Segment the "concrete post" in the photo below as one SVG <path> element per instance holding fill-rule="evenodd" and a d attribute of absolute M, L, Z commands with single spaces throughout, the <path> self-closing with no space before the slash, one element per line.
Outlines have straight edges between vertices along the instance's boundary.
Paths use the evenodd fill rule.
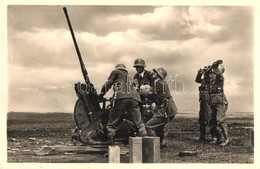
<path fill-rule="evenodd" d="M 142 163 L 142 138 L 140 137 L 130 137 L 129 140 L 129 163 Z"/>
<path fill-rule="evenodd" d="M 119 146 L 115 145 L 113 146 L 109 146 L 108 151 L 108 159 L 109 163 L 120 163 L 120 150 Z"/>
<path fill-rule="evenodd" d="M 245 127 L 245 140 L 246 138 L 245 142 L 245 146 L 254 147 L 254 128 L 252 127 Z"/>
<path fill-rule="evenodd" d="M 142 145 L 143 159 L 143 163 L 160 163 L 160 138 L 158 137 L 143 137 L 142 140 Z"/>

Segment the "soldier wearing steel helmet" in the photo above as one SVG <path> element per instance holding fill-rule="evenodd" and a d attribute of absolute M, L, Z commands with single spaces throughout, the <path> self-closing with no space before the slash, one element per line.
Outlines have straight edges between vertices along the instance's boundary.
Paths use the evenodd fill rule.
<path fill-rule="evenodd" d="M 139 88 L 142 85 L 148 85 L 152 86 L 153 82 L 153 77 L 152 79 L 153 73 L 145 69 L 146 65 L 145 66 L 145 61 L 142 59 L 136 59 L 134 62 L 134 63 L 133 67 L 135 68 L 137 72 L 134 76 L 134 80 L 135 78 L 138 82 Z"/>
<path fill-rule="evenodd" d="M 155 136 L 160 137 L 161 148 L 162 147 L 166 146 L 166 143 L 164 139 L 164 128 L 166 124 L 174 118 L 177 113 L 177 108 L 170 93 L 169 87 L 168 86 L 164 79 L 167 75 L 166 69 L 162 68 L 158 68 L 157 70 L 153 69 L 154 73 L 153 74 L 154 82 L 154 86 L 148 91 L 144 91 L 147 97 L 156 104 L 155 113 L 151 119 L 146 123 L 147 135 L 150 136 Z"/>
<path fill-rule="evenodd" d="M 225 118 L 228 107 L 228 102 L 224 93 L 224 78 L 223 74 L 225 71 L 222 60 L 218 60 L 212 64 L 212 71 L 214 72 L 214 76 L 211 80 L 210 85 L 210 101 L 212 113 L 210 117 L 210 121 L 209 121 L 211 133 L 213 135 L 213 139 L 211 143 L 216 144 L 220 143 L 220 146 L 224 146 L 228 145 L 231 141 L 231 140 L 228 135 L 228 129 L 227 125 L 225 121 Z M 222 140 L 222 135 L 224 138 L 223 142 Z"/>
<path fill-rule="evenodd" d="M 134 75 L 134 79 L 137 83 L 137 88 L 139 89 L 143 87 L 151 87 L 153 84 L 153 73 L 145 69 L 146 65 L 145 66 L 145 61 L 142 59 L 136 59 L 133 66 L 136 70 L 136 74 Z M 153 116 L 152 110 L 152 106 L 151 108 L 152 103 L 148 98 L 143 95 L 141 95 L 141 99 L 142 103 L 141 107 L 142 119 L 145 123 L 146 122 Z"/>
<path fill-rule="evenodd" d="M 141 101 L 139 93 L 133 90 L 130 85 L 129 82 L 129 75 L 125 65 L 123 64 L 118 64 L 115 66 L 115 70 L 112 71 L 106 82 L 103 86 L 100 93 L 99 97 L 102 98 L 113 85 L 114 94 L 113 96 L 114 100 L 114 105 L 111 109 L 111 111 L 109 115 L 109 120 L 107 126 L 106 125 L 108 132 L 108 138 L 112 145 L 114 144 L 115 136 L 117 130 L 119 125 L 120 125 L 123 120 L 124 113 L 126 112 L 130 115 L 130 120 L 132 120 L 138 136 L 144 136 L 147 134 L 146 131 L 145 126 L 141 119 L 141 114 L 139 105 Z"/>

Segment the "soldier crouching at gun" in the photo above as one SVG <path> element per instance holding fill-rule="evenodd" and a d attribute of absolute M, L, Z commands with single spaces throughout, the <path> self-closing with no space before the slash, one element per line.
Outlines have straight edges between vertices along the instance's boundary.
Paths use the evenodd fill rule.
<path fill-rule="evenodd" d="M 227 125 L 225 121 L 226 112 L 228 108 L 228 102 L 224 93 L 224 78 L 223 74 L 225 71 L 222 60 L 217 60 L 219 61 L 214 62 L 211 67 L 211 71 L 215 74 L 214 75 L 210 80 L 210 103 L 212 114 L 211 112 L 209 123 L 211 132 L 213 139 L 211 143 L 216 144 L 220 144 L 221 147 L 228 145 L 231 141 L 228 136 L 228 129 Z M 222 140 L 222 139 L 222 134 L 224 138 L 224 140 Z"/>
<path fill-rule="evenodd" d="M 199 87 L 199 100 L 200 104 L 199 117 L 199 126 L 200 132 L 199 141 L 204 143 L 206 140 L 206 128 L 209 122 L 209 116 L 211 115 L 210 98 L 209 90 L 210 88 L 210 80 L 214 75 L 214 74 L 211 70 L 211 66 L 206 66 L 202 69 L 199 69 L 196 77 L 195 82 L 202 84 Z"/>
<path fill-rule="evenodd" d="M 99 98 L 101 100 L 108 90 L 113 86 L 114 92 L 114 102 L 113 106 L 109 115 L 109 120 L 107 126 L 108 134 L 108 138 L 112 146 L 114 144 L 116 132 L 118 128 L 118 127 L 123 121 L 125 113 L 126 112 L 129 114 L 130 118 L 129 120 L 133 121 L 134 126 L 137 131 L 137 135 L 141 137 L 146 136 L 147 132 L 146 131 L 145 126 L 141 119 L 141 114 L 139 105 L 141 104 L 140 94 L 131 88 L 131 86 L 129 82 L 129 75 L 125 65 L 123 64 L 118 64 L 115 66 L 115 70 L 112 71 L 106 82 L 103 86 L 100 93 Z"/>
<path fill-rule="evenodd" d="M 164 128 L 166 124 L 174 118 L 177 113 L 177 108 L 171 96 L 169 88 L 167 84 L 164 80 L 167 75 L 166 69 L 162 68 L 158 68 L 157 70 L 153 69 L 154 73 L 153 72 L 154 83 L 153 87 L 148 90 L 147 89 L 143 90 L 141 88 L 140 92 L 141 94 L 146 96 L 150 100 L 156 104 L 153 117 L 144 125 L 146 125 L 147 133 L 148 136 L 155 136 L 160 137 L 160 142 L 161 148 L 166 146 L 166 143 L 164 137 Z"/>

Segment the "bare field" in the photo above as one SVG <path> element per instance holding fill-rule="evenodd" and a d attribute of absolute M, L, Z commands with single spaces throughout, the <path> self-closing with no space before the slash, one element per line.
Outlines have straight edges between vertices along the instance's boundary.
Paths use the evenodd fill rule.
<path fill-rule="evenodd" d="M 56 154 L 44 156 L 37 156 L 34 151 L 39 150 L 42 146 L 65 145 L 71 143 L 71 133 L 75 126 L 73 118 L 73 114 L 65 113 L 8 113 L 7 126 L 7 137 L 8 141 L 7 150 L 7 162 L 12 163 L 22 163 L 26 162 L 41 163 L 108 163 L 108 158 L 102 153 L 88 154 L 84 153 L 78 154 L 73 153 L 69 154 Z M 254 150 L 252 147 L 244 146 L 245 140 L 245 131 L 244 127 L 254 126 L 254 121 L 253 117 L 249 117 L 237 118 L 233 117 L 227 118 L 227 123 L 229 127 L 229 131 L 232 142 L 229 146 L 223 148 L 216 145 L 212 145 L 207 142 L 205 143 L 200 143 L 197 139 L 199 135 L 199 126 L 197 118 L 191 117 L 182 117 L 177 115 L 175 119 L 166 126 L 166 132 L 167 148 L 161 149 L 161 163 L 237 163 L 241 164 L 246 163 L 254 163 Z M 181 157 L 178 155 L 180 151 L 184 151 L 187 150 L 191 150 L 200 152 L 195 156 L 187 156 Z M 121 163 L 128 163 L 129 159 L 128 155 L 121 155 Z M 210 135 L 208 131 L 207 138 L 210 139 Z"/>

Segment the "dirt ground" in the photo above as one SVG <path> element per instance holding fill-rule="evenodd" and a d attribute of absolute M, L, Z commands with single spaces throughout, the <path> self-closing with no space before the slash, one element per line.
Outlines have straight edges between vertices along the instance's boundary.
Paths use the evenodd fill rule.
<path fill-rule="evenodd" d="M 61 153 L 44 156 L 38 156 L 34 153 L 43 146 L 63 145 L 67 145 L 71 144 L 71 133 L 75 126 L 73 118 L 73 114 L 65 113 L 8 113 L 7 126 L 7 137 L 8 141 L 7 150 L 7 163 L 22 163 L 26 162 L 33 163 L 107 163 L 109 158 L 103 153 Z M 199 133 L 199 126 L 197 118 L 195 118 L 176 116 L 177 117 L 166 126 L 166 132 L 167 148 L 161 149 L 161 163 L 240 163 L 254 163 L 254 151 L 253 147 L 245 146 L 246 135 L 245 132 L 245 127 L 254 127 L 254 121 L 252 117 L 244 118 L 227 118 L 227 122 L 232 143 L 226 147 L 220 147 L 217 145 L 212 145 L 207 142 L 205 143 L 201 143 L 197 140 Z M 198 151 L 198 155 L 192 156 L 179 156 L 179 152 L 186 150 Z M 128 154 L 125 154 L 120 157 L 122 163 L 128 163 L 129 159 Z M 209 141 L 210 137 L 209 132 L 207 130 L 207 138 Z"/>

